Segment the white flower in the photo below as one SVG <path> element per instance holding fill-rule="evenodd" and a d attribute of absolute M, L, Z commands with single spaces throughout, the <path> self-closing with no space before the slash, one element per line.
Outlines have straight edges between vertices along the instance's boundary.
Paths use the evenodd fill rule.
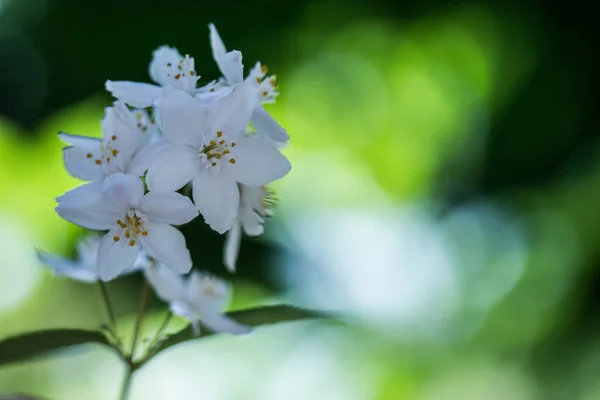
<path fill-rule="evenodd" d="M 266 111 L 259 103 L 271 103 L 275 101 L 275 97 L 278 95 L 276 78 L 274 75 L 267 78 L 265 76 L 268 70 L 266 66 L 261 64 L 260 62 L 256 63 L 245 80 L 243 78 L 243 73 L 242 54 L 238 51 L 233 51 L 227 52 L 224 44 L 216 28 L 213 24 L 209 24 L 210 38 L 213 56 L 224 78 L 220 82 L 220 88 L 216 90 L 226 96 L 233 87 L 244 82 L 253 88 L 257 100 L 257 104 L 251 119 L 251 121 L 257 133 L 273 141 L 279 145 L 285 144 L 289 139 L 289 135 Z M 199 98 L 206 99 L 206 97 L 200 94 Z"/>
<path fill-rule="evenodd" d="M 223 256 L 223 261 L 230 273 L 235 271 L 241 243 L 242 228 L 246 235 L 253 237 L 260 236 L 264 230 L 263 226 L 264 218 L 272 216 L 272 212 L 270 208 L 272 201 L 271 195 L 266 187 L 251 187 L 243 185 L 239 185 L 240 197 L 240 202 L 236 218 L 231 229 L 226 234 Z"/>
<path fill-rule="evenodd" d="M 214 332 L 223 332 L 237 334 L 249 333 L 251 329 L 247 326 L 240 324 L 224 315 L 223 312 L 229 301 L 231 290 L 227 283 L 215 277 L 194 271 L 187 279 L 161 264 L 150 266 L 144 271 L 149 282 L 155 290 L 158 297 L 169 303 L 171 311 L 175 314 L 190 320 L 196 336 L 200 334 L 200 322 Z"/>
<path fill-rule="evenodd" d="M 101 239 L 101 236 L 94 234 L 83 237 L 77 242 L 77 259 L 73 260 L 37 250 L 38 259 L 52 270 L 56 276 L 64 276 L 82 282 L 92 283 L 98 281 L 98 268 L 97 257 Z M 125 274 L 136 272 L 147 267 L 150 263 L 148 256 L 144 251 L 140 251 L 133 265 L 122 273 Z"/>
<path fill-rule="evenodd" d="M 156 104 L 160 115 L 164 139 L 160 140 L 162 149 L 151 164 L 146 177 L 149 191 L 174 191 L 192 181 L 194 202 L 207 223 L 217 232 L 222 233 L 230 229 L 239 205 L 239 191 L 236 182 L 250 186 L 261 186 L 285 176 L 292 169 L 289 161 L 268 141 L 256 135 L 247 136 L 243 134 L 255 104 L 252 89 L 244 84 L 237 86 L 230 95 L 219 101 L 211 111 L 205 112 L 195 99 L 178 90 L 166 90 L 165 94 Z"/>
<path fill-rule="evenodd" d="M 189 198 L 174 192 L 151 192 L 144 195 L 144 185 L 139 177 L 118 173 L 110 176 L 102 183 L 94 182 L 79 187 L 56 199 L 59 203 L 56 209 L 59 215 L 68 221 L 92 230 L 109 230 L 102 240 L 98 252 L 98 269 L 100 279 L 107 281 L 113 279 L 133 264 L 141 245 L 151 257 L 162 262 L 180 273 L 185 273 L 190 270 L 192 263 L 183 234 L 172 226 L 187 223 L 199 214 Z"/>
<path fill-rule="evenodd" d="M 162 96 L 163 88 L 175 88 L 181 90 L 190 95 L 194 95 L 197 91 L 197 81 L 199 78 L 196 73 L 194 65 L 194 59 L 187 55 L 184 57 L 174 48 L 166 46 L 161 46 L 153 52 L 153 58 L 149 66 L 149 72 L 151 79 L 158 85 L 126 81 L 107 81 L 105 85 L 107 90 L 115 97 L 134 107 L 143 108 L 151 106 L 154 100 Z"/>
<path fill-rule="evenodd" d="M 111 174 L 119 172 L 141 175 L 145 172 L 144 166 L 138 163 L 140 157 L 134 157 L 141 143 L 143 129 L 146 125 L 137 126 L 138 122 L 132 123 L 130 114 L 140 116 L 140 122 L 144 118 L 141 112 L 136 113 L 129 111 L 123 103 L 116 103 L 114 107 L 107 107 L 102 122 L 103 139 L 68 134 L 60 131 L 59 138 L 71 145 L 63 149 L 63 155 L 66 169 L 72 175 L 83 180 L 101 180 Z"/>

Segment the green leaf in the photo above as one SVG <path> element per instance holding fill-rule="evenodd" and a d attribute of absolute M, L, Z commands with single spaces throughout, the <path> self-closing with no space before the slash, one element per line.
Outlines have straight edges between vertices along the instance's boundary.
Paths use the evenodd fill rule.
<path fill-rule="evenodd" d="M 325 314 L 320 312 L 300 308 L 288 305 L 272 305 L 230 312 L 225 315 L 240 323 L 253 327 L 278 323 L 296 321 L 307 319 L 324 318 L 329 317 Z M 200 336 L 194 336 L 191 329 L 186 328 L 162 341 L 155 350 L 152 350 L 149 355 L 141 363 L 146 361 L 159 352 L 183 342 L 208 337 L 215 333 L 204 328 Z"/>
<path fill-rule="evenodd" d="M 111 346 L 103 334 L 97 331 L 93 331 L 74 329 L 57 329 L 55 330 L 49 330 L 37 331 L 14 336 L 4 339 L 0 343 L 0 366 L 16 362 L 25 361 L 38 357 L 46 355 L 52 351 L 57 350 L 76 345 L 88 343 L 98 343 Z"/>

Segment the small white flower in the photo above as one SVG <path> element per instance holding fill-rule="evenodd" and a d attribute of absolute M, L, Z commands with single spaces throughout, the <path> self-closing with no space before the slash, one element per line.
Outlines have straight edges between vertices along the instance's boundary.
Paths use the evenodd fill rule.
<path fill-rule="evenodd" d="M 245 234 L 252 237 L 260 236 L 264 230 L 263 226 L 264 218 L 270 217 L 272 214 L 270 207 L 272 200 L 271 195 L 266 187 L 251 187 L 243 185 L 239 185 L 240 197 L 240 202 L 236 219 L 234 220 L 232 228 L 226 234 L 223 256 L 223 261 L 230 273 L 235 271 L 241 243 L 242 227 Z"/>
<path fill-rule="evenodd" d="M 119 172 L 141 175 L 145 172 L 144 167 L 137 162 L 141 159 L 135 156 L 141 144 L 143 128 L 147 125 L 140 125 L 144 117 L 140 111 L 136 113 L 129 111 L 123 103 L 116 103 L 114 107 L 107 107 L 102 122 L 103 139 L 68 134 L 60 131 L 59 136 L 62 140 L 71 145 L 64 148 L 63 155 L 66 169 L 72 175 L 83 180 L 101 180 L 111 174 Z M 135 114 L 140 115 L 140 120 L 136 122 L 131 122 L 132 114 L 135 119 Z"/>
<path fill-rule="evenodd" d="M 98 269 L 100 279 L 107 281 L 113 279 L 133 264 L 142 245 L 150 256 L 162 262 L 180 273 L 186 273 L 191 269 L 192 263 L 183 234 L 172 226 L 187 223 L 199 214 L 189 198 L 174 192 L 151 192 L 144 195 L 144 185 L 139 177 L 118 173 L 110 176 L 102 183 L 94 182 L 79 187 L 56 199 L 59 203 L 56 210 L 60 216 L 68 221 L 89 229 L 98 230 L 110 230 L 102 239 L 98 253 Z"/>
<path fill-rule="evenodd" d="M 257 104 L 251 119 L 251 121 L 257 133 L 271 140 L 279 145 L 283 145 L 289 140 L 289 136 L 285 130 L 270 116 L 262 106 L 261 103 L 273 103 L 278 95 L 276 76 L 264 77 L 268 71 L 267 67 L 259 62 L 256 63 L 244 81 L 243 74 L 242 54 L 236 50 L 228 52 L 216 28 L 213 24 L 209 24 L 210 38 L 213 56 L 223 76 L 219 83 L 219 88 L 215 91 L 227 95 L 231 90 L 231 88 L 243 82 L 253 88 L 257 100 Z M 197 96 L 204 101 L 207 97 L 201 94 Z"/>
<path fill-rule="evenodd" d="M 248 136 L 244 135 L 245 129 L 255 104 L 252 90 L 248 85 L 242 84 L 235 87 L 231 94 L 219 101 L 211 111 L 205 111 L 195 99 L 178 90 L 166 90 L 164 96 L 157 101 L 156 105 L 159 111 L 164 139 L 160 140 L 162 148 L 150 166 L 146 177 L 148 186 L 151 191 L 175 191 L 192 180 L 194 202 L 207 223 L 217 232 L 222 233 L 230 229 L 239 205 L 239 191 L 236 182 L 250 186 L 261 186 L 285 176 L 291 169 L 289 161 L 268 141 L 256 135 Z"/>
<path fill-rule="evenodd" d="M 77 242 L 77 259 L 73 260 L 37 250 L 37 254 L 40 261 L 51 269 L 56 276 L 64 276 L 81 282 L 92 283 L 98 281 L 98 266 L 97 257 L 101 239 L 101 236 L 94 234 L 83 237 Z M 145 268 L 150 264 L 149 258 L 144 251 L 140 251 L 133 265 L 122 273 L 125 274 L 136 272 Z"/>
<path fill-rule="evenodd" d="M 149 266 L 145 271 L 148 281 L 156 291 L 157 296 L 169 303 L 171 311 L 175 314 L 190 320 L 196 336 L 200 334 L 200 322 L 212 331 L 236 334 L 242 334 L 250 332 L 250 327 L 240 324 L 224 315 L 223 313 L 229 301 L 231 289 L 227 283 L 215 277 L 194 271 L 187 279 L 161 264 Z"/>
<path fill-rule="evenodd" d="M 174 48 L 166 46 L 161 46 L 153 52 L 153 57 L 149 67 L 149 72 L 151 79 L 158 85 L 126 81 L 107 81 L 105 85 L 107 90 L 115 97 L 134 107 L 143 108 L 151 106 L 154 100 L 162 96 L 163 88 L 176 88 L 192 96 L 196 94 L 197 90 L 197 81 L 199 78 L 196 73 L 194 63 L 194 59 L 187 55 L 184 57 Z"/>

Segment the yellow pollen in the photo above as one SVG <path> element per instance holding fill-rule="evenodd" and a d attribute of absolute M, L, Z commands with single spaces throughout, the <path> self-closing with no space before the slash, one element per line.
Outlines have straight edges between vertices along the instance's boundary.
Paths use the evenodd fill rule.
<path fill-rule="evenodd" d="M 129 244 L 132 248 L 135 244 L 135 240 L 130 240 Z"/>
<path fill-rule="evenodd" d="M 116 236 L 113 237 L 114 242 L 118 242 L 120 239 L 120 237 Z"/>
<path fill-rule="evenodd" d="M 268 94 L 268 92 L 266 91 L 264 91 L 262 92 L 263 96 L 267 96 Z"/>
<path fill-rule="evenodd" d="M 236 162 L 237 161 L 233 158 L 228 161 L 232 164 L 235 164 Z"/>
<path fill-rule="evenodd" d="M 143 231 L 141 232 L 142 236 L 147 236 L 148 234 L 148 232 L 147 231 Z"/>
<path fill-rule="evenodd" d="M 190 76 L 194 76 L 195 74 L 196 73 L 192 70 L 190 70 L 189 73 Z"/>
<path fill-rule="evenodd" d="M 262 81 L 263 80 L 259 77 L 256 78 L 257 83 L 259 83 L 259 85 Z"/>
<path fill-rule="evenodd" d="M 96 161 L 95 159 L 95 163 L 98 165 L 101 165 L 102 161 L 98 159 Z"/>
<path fill-rule="evenodd" d="M 223 140 L 222 140 L 218 143 L 221 145 L 222 145 L 226 142 Z"/>
<path fill-rule="evenodd" d="M 213 88 L 212 88 L 208 91 L 213 92 L 216 90 Z"/>
<path fill-rule="evenodd" d="M 88 158 L 92 158 L 92 154 L 90 153 L 89 153 L 85 156 Z"/>
<path fill-rule="evenodd" d="M 172 65 L 172 63 L 170 62 L 166 64 L 168 65 L 166 66 L 171 67 Z"/>
<path fill-rule="evenodd" d="M 231 152 L 228 150 L 226 150 L 222 153 L 224 154 L 228 154 Z"/>
<path fill-rule="evenodd" d="M 128 238 L 130 238 L 131 237 L 131 233 L 128 231 L 125 232 L 125 237 Z"/>
<path fill-rule="evenodd" d="M 265 65 L 261 65 L 261 70 L 265 75 L 268 71 L 268 67 Z"/>
<path fill-rule="evenodd" d="M 181 70 L 182 70 L 182 66 L 181 62 L 178 66 L 178 69 Z"/>
<path fill-rule="evenodd" d="M 112 151 L 113 156 L 116 157 L 118 153 L 118 150 L 114 149 Z"/>
<path fill-rule="evenodd" d="M 143 132 L 146 132 L 148 128 L 146 127 L 148 126 L 143 126 L 142 129 Z"/>
<path fill-rule="evenodd" d="M 216 146 L 216 142 L 213 140 L 212 140 L 208 143 L 212 146 Z"/>
<path fill-rule="evenodd" d="M 231 147 L 235 147 L 236 145 L 235 141 L 234 143 L 233 141 L 231 144 Z"/>
<path fill-rule="evenodd" d="M 219 159 L 223 156 L 220 154 L 216 154 L 215 157 L 217 159 Z"/>
<path fill-rule="evenodd" d="M 126 226 L 120 219 L 118 221 L 117 219 L 117 223 L 121 228 L 125 228 Z"/>
<path fill-rule="evenodd" d="M 137 235 L 138 234 L 142 231 L 136 226 L 134 226 L 134 231 Z"/>
<path fill-rule="evenodd" d="M 115 140 L 117 140 L 117 136 L 115 135 L 114 135 L 110 138 L 114 141 Z"/>
<path fill-rule="evenodd" d="M 150 121 L 150 123 L 154 125 L 156 122 L 154 118 L 151 118 Z"/>
<path fill-rule="evenodd" d="M 110 162 L 111 158 L 109 157 L 107 157 L 106 160 L 108 162 Z"/>
<path fill-rule="evenodd" d="M 222 135 L 224 133 L 221 131 L 217 131 L 216 135 L 219 139 Z"/>
<path fill-rule="evenodd" d="M 138 128 L 141 128 L 143 126 L 141 122 L 138 122 L 137 125 Z"/>
<path fill-rule="evenodd" d="M 181 78 L 181 74 L 177 74 L 176 76 L 175 74 L 175 79 L 178 80 Z"/>
<path fill-rule="evenodd" d="M 216 162 L 212 162 L 212 165 L 213 167 L 216 166 Z"/>

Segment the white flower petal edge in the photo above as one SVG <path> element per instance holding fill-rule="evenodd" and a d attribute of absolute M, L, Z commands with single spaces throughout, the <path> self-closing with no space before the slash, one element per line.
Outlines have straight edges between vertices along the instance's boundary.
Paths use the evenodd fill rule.
<path fill-rule="evenodd" d="M 191 259 L 181 232 L 162 221 L 167 219 L 181 223 L 187 223 L 197 215 L 197 211 L 189 200 L 181 199 L 185 196 L 175 193 L 168 198 L 160 197 L 160 203 L 172 211 L 167 214 L 158 212 L 154 203 L 156 199 L 153 194 L 149 200 L 144 201 L 143 185 L 139 177 L 118 173 L 107 177 L 102 186 L 102 191 L 97 190 L 97 185 L 85 190 L 79 189 L 72 193 L 65 194 L 56 209 L 63 218 L 90 229 L 110 230 L 102 240 L 98 254 L 98 274 L 102 280 L 110 280 L 132 266 L 142 244 L 149 255 L 164 263 L 169 267 L 180 272 L 188 272 L 192 265 Z M 143 205 L 149 206 L 147 211 Z"/>
<path fill-rule="evenodd" d="M 51 254 L 38 250 L 37 251 L 37 256 L 40 262 L 50 268 L 56 276 L 65 276 L 81 282 L 89 283 L 93 283 L 97 281 L 97 275 L 95 269 L 93 270 L 87 269 L 85 264 L 59 256 Z"/>
<path fill-rule="evenodd" d="M 161 264 L 148 267 L 145 272 L 148 280 L 160 298 L 169 303 L 171 311 L 175 314 L 190 320 L 196 334 L 200 333 L 199 322 L 215 332 L 242 334 L 250 332 L 251 328 L 236 322 L 222 314 L 229 300 L 231 291 L 230 286 L 223 281 L 210 275 L 193 272 L 189 278 L 185 278 Z"/>
<path fill-rule="evenodd" d="M 162 95 L 163 89 L 159 86 L 151 84 L 126 81 L 113 81 L 107 80 L 105 84 L 105 88 L 109 92 L 116 98 L 134 107 L 141 108 L 145 108 L 151 106 L 154 100 Z"/>
<path fill-rule="evenodd" d="M 236 268 L 237 260 L 239 255 L 241 244 L 242 235 L 241 228 L 241 224 L 237 218 L 233 223 L 231 228 L 225 235 L 225 239 L 223 251 L 223 262 L 229 272 L 235 272 Z"/>

